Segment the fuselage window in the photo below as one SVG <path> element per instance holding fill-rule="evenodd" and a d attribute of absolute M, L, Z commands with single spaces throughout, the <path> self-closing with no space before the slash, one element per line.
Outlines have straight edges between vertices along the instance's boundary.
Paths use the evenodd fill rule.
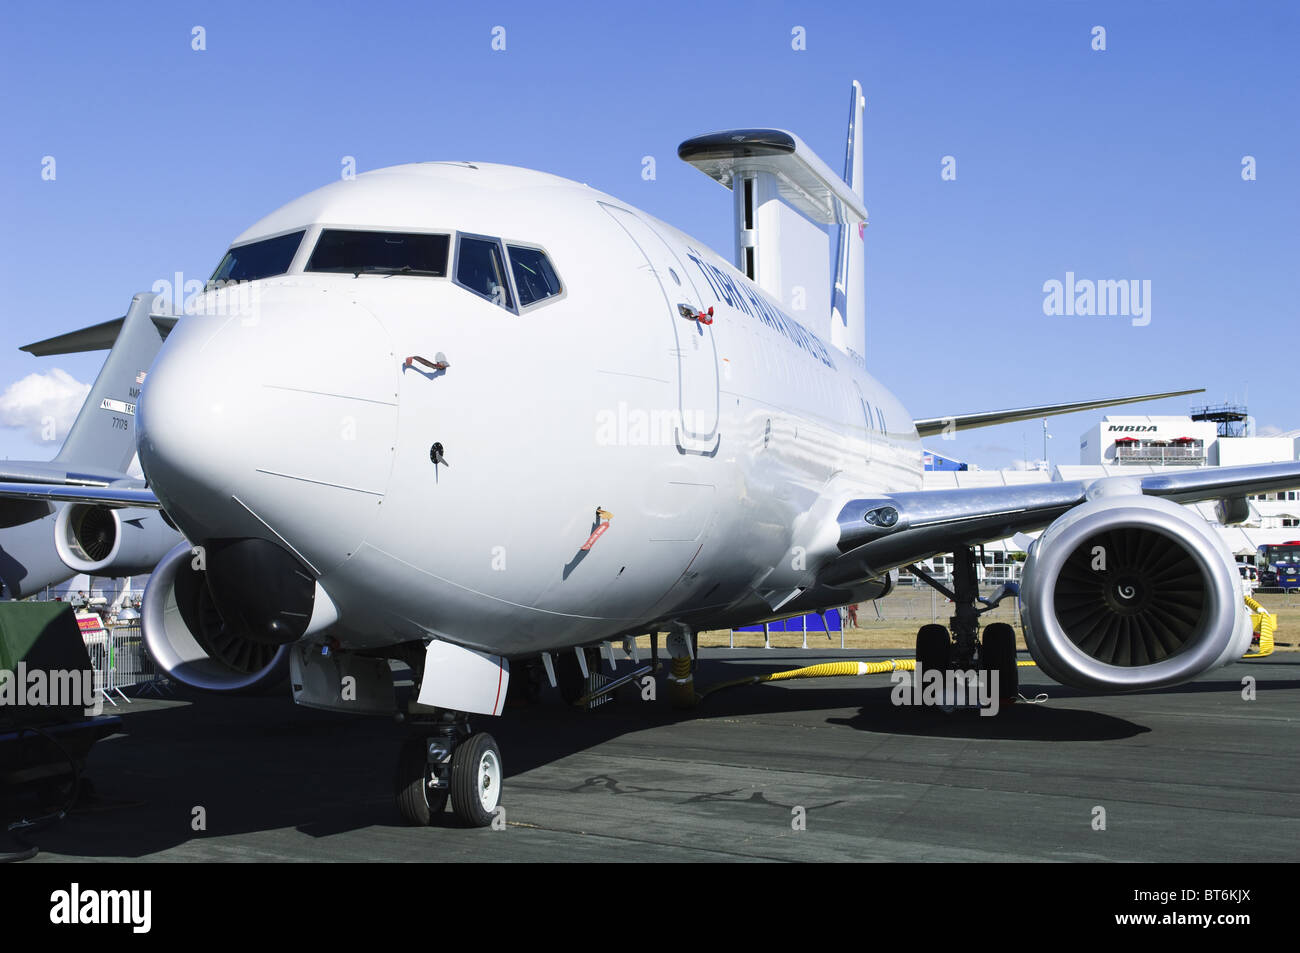
<path fill-rule="evenodd" d="M 459 240 L 455 279 L 457 283 L 509 310 L 513 310 L 513 302 L 502 258 L 500 244 L 496 240 L 461 236 Z"/>
<path fill-rule="evenodd" d="M 311 272 L 394 275 L 400 274 L 446 278 L 450 236 L 445 234 L 404 233 L 334 229 L 324 229 L 304 270 Z"/>
<path fill-rule="evenodd" d="M 209 280 L 209 284 L 251 281 L 286 273 L 306 231 L 298 231 L 287 234 L 230 248 Z"/>
<path fill-rule="evenodd" d="M 542 250 L 510 245 L 508 249 L 515 285 L 520 301 L 520 306 L 524 307 L 551 296 L 559 295 L 562 289 L 558 278 L 546 254 Z"/>

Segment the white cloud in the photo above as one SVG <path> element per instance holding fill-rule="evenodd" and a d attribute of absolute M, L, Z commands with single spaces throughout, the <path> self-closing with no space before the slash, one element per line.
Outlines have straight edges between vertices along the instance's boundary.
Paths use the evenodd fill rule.
<path fill-rule="evenodd" d="M 23 430 L 34 442 L 43 443 L 51 441 L 61 442 L 69 431 L 90 390 L 90 385 L 79 381 L 61 369 L 54 369 L 44 373 L 33 373 L 10 385 L 0 396 L 0 426 Z"/>

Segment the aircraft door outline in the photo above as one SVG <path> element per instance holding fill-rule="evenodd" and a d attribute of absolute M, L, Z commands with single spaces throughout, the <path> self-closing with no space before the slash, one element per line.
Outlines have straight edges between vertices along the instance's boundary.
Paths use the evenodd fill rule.
<path fill-rule="evenodd" d="M 648 222 L 629 210 L 602 202 L 601 206 L 620 224 L 641 251 L 660 287 L 673 331 L 678 364 L 678 408 L 677 445 L 679 452 L 711 456 L 716 453 L 720 445 L 720 386 L 716 346 L 711 325 L 687 318 L 682 313 L 682 304 L 695 313 L 702 311 L 702 299 L 689 274 L 666 241 Z"/>

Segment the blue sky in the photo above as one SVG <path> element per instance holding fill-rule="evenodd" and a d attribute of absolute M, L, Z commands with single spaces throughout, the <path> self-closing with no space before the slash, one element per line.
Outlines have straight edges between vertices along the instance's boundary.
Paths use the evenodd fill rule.
<path fill-rule="evenodd" d="M 730 194 L 675 158 L 679 141 L 715 129 L 759 124 L 792 129 L 836 168 L 841 164 L 848 83 L 859 78 L 866 93 L 868 364 L 917 417 L 1202 385 L 1212 400 L 1247 397 L 1260 428 L 1300 428 L 1295 400 L 1297 215 L 1300 210 L 1300 5 L 1285 3 L 814 3 L 680 4 L 490 4 L 377 3 L 6 3 L 0 11 L 0 215 L 0 283 L 0 391 L 36 372 L 47 376 L 24 390 L 60 396 L 54 368 L 88 383 L 103 355 L 32 359 L 18 345 L 123 314 L 131 294 L 175 273 L 205 279 L 232 238 L 264 213 L 339 176 L 343 155 L 355 156 L 360 171 L 406 161 L 466 158 L 526 165 L 587 182 L 669 221 L 729 256 Z M 1045 316 L 1043 284 L 1070 271 L 1080 278 L 1151 281 L 1150 324 L 1136 327 L 1127 316 Z M 1042 452 L 1039 422 L 971 432 L 935 448 L 990 468 Z M 0 410 L 0 456 L 46 458 L 55 451 L 19 426 L 30 409 L 16 391 Z M 1053 420 L 1052 462 L 1077 463 L 1077 439 L 1097 413 Z M 1185 413 L 1185 399 L 1145 405 L 1150 413 Z M 940 179 L 942 157 L 956 157 L 956 180 Z M 657 179 L 642 180 L 642 156 L 656 157 Z M 506 51 L 491 50 L 493 26 L 505 27 Z M 1255 157 L 1257 180 L 1242 180 L 1243 156 Z M 193 26 L 205 28 L 206 50 L 191 49 Z M 793 27 L 806 29 L 806 50 L 791 49 Z M 1106 51 L 1091 49 L 1096 25 L 1106 28 Z M 54 156 L 56 179 L 42 180 L 43 157 Z"/>

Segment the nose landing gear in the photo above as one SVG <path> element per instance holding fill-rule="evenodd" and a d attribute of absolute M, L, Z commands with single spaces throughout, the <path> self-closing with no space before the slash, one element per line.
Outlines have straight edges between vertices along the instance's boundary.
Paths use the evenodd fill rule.
<path fill-rule="evenodd" d="M 399 813 L 406 824 L 413 826 L 428 826 L 439 821 L 450 799 L 453 814 L 463 826 L 484 827 L 491 824 L 497 813 L 504 777 L 500 750 L 492 736 L 485 732 L 472 732 L 464 715 L 448 712 L 433 721 L 417 723 L 400 751 L 395 782 L 395 796 Z"/>
<path fill-rule="evenodd" d="M 451 767 L 451 798 L 454 815 L 466 826 L 475 827 L 489 826 L 494 818 L 501 794 L 503 775 L 499 748 L 490 734 L 479 732 L 471 735 L 453 751 Z"/>

